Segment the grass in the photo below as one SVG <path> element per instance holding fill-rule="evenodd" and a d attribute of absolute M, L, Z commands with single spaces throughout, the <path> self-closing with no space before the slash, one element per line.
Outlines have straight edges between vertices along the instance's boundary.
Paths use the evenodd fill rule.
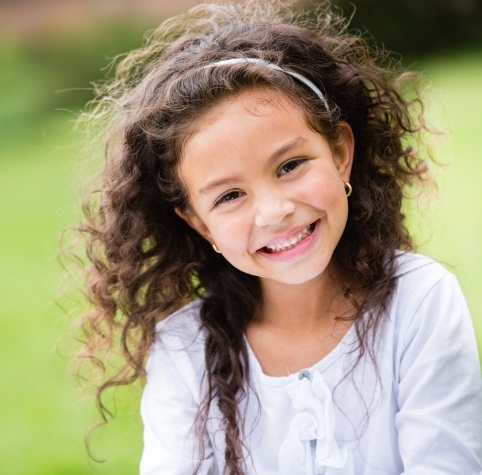
<path fill-rule="evenodd" d="M 67 347 L 60 343 L 69 323 L 64 312 L 54 304 L 61 272 L 57 259 L 58 240 L 63 227 L 73 222 L 71 212 L 73 201 L 79 201 L 71 185 L 75 180 L 72 164 L 73 151 L 59 146 L 58 137 L 65 136 L 64 118 L 44 122 L 45 134 L 12 150 L 7 161 L 2 160 L 0 196 L 3 206 L 1 225 L 2 245 L 0 249 L 2 306 L 0 329 L 0 356 L 3 362 L 1 372 L 3 390 L 1 399 L 2 421 L 2 432 L 0 436 L 0 450 L 3 455 L 0 461 L 0 473 L 17 475 L 106 473 L 111 474 L 135 473 L 141 448 L 140 425 L 137 415 L 137 401 L 133 395 L 132 412 L 128 406 L 121 411 L 122 415 L 95 445 L 98 455 L 107 457 L 110 462 L 93 468 L 88 463 L 83 444 L 83 433 L 88 421 L 93 421 L 94 411 L 90 406 L 81 404 L 73 381 L 67 373 Z"/>
<path fill-rule="evenodd" d="M 0 78 L 0 198 L 2 205 L 0 260 L 2 267 L 0 278 L 0 347 L 2 392 L 0 398 L 2 429 L 0 436 L 0 473 L 8 475 L 67 475 L 136 473 L 142 446 L 141 426 L 138 414 L 139 393 L 135 390 L 121 392 L 117 402 L 119 417 L 104 431 L 98 432 L 94 441 L 95 456 L 109 460 L 103 464 L 94 464 L 88 459 L 84 446 L 84 431 L 97 416 L 92 404 L 82 404 L 74 382 L 68 373 L 67 366 L 74 342 L 62 340 L 70 323 L 64 311 L 55 304 L 62 273 L 57 257 L 60 233 L 65 226 L 75 224 L 79 216 L 79 166 L 76 140 L 71 134 L 73 114 L 55 109 L 65 100 L 71 110 L 85 90 L 56 94 L 63 80 L 67 86 L 81 87 L 88 84 L 85 72 L 78 63 L 79 73 L 74 80 L 47 66 L 59 58 L 59 53 L 41 45 L 27 45 L 13 40 L 4 43 L 0 58 L 2 72 Z M 35 49 L 40 57 L 31 58 Z M 71 58 L 74 62 L 79 60 L 79 56 Z"/>
<path fill-rule="evenodd" d="M 61 273 L 57 259 L 59 234 L 64 227 L 77 221 L 79 194 L 76 186 L 78 169 L 75 140 L 69 135 L 71 115 L 65 112 L 49 112 L 48 102 L 42 94 L 50 94 L 49 77 L 43 77 L 26 56 L 13 45 L 2 57 L 0 129 L 0 199 L 2 206 L 0 260 L 3 269 L 0 278 L 1 305 L 0 334 L 2 431 L 0 435 L 0 474 L 31 475 L 136 474 L 141 450 L 141 426 L 138 415 L 138 391 L 119 391 L 118 416 L 106 429 L 99 432 L 94 445 L 96 454 L 109 460 L 105 463 L 92 465 L 88 460 L 83 445 L 83 431 L 95 415 L 93 406 L 80 402 L 74 383 L 66 370 L 70 343 L 57 345 L 69 324 L 68 318 L 54 302 Z M 420 220 L 411 220 L 414 233 L 429 241 L 423 244 L 422 251 L 446 263 L 458 276 L 472 312 L 479 342 L 482 346 L 482 302 L 478 295 L 482 280 L 479 270 L 482 254 L 478 240 L 482 232 L 482 216 L 477 207 L 482 202 L 481 165 L 478 157 L 482 142 L 482 92 L 478 83 L 482 73 L 482 57 L 480 50 L 448 57 L 432 58 L 416 66 L 427 71 L 440 98 L 431 103 L 432 114 L 441 120 L 451 133 L 439 149 L 442 159 L 452 164 L 440 173 L 440 198 Z M 439 100 L 444 107 L 435 107 Z"/>
<path fill-rule="evenodd" d="M 479 50 L 473 50 L 446 57 L 433 58 L 418 65 L 429 74 L 435 94 L 434 98 L 429 104 L 430 111 L 449 133 L 438 148 L 439 155 L 445 166 L 437 169 L 439 192 L 438 198 L 424 214 L 427 222 L 418 222 L 418 226 L 426 226 L 432 232 L 424 233 L 415 228 L 414 233 L 424 234 L 428 241 L 422 243 L 421 250 L 446 264 L 458 277 L 471 311 L 480 349 L 482 345 L 482 302 L 480 298 L 482 252 L 479 241 L 482 230 L 482 216 L 479 207 L 482 202 L 482 190 L 480 183 L 482 176 L 482 165 L 478 157 L 482 142 L 480 127 L 482 120 L 482 94 L 477 79 L 482 73 L 482 58 Z"/>

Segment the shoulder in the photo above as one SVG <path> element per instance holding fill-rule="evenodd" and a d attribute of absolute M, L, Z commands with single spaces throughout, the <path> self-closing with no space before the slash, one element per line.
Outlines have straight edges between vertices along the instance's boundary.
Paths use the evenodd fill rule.
<path fill-rule="evenodd" d="M 199 443 L 194 427 L 199 408 L 205 393 L 202 383 L 204 376 L 204 344 L 205 336 L 200 319 L 200 312 L 202 301 L 198 300 L 190 303 L 172 314 L 157 325 L 154 341 L 146 368 L 147 378 L 141 401 L 141 413 L 144 426 L 144 447 L 140 470 L 142 474 L 176 473 L 181 474 L 193 473 L 199 457 Z M 201 465 L 200 473 L 207 473 L 213 463 L 209 440 L 204 438 L 205 458 Z"/>
<path fill-rule="evenodd" d="M 410 343 L 419 342 L 412 347 L 419 351 L 421 345 L 430 340 L 436 339 L 440 342 L 449 339 L 458 334 L 470 339 L 473 332 L 470 316 L 464 297 L 455 276 L 441 264 L 427 257 L 413 253 L 399 252 L 396 256 L 396 281 L 395 291 L 388 310 L 387 326 L 389 334 L 393 332 L 393 341 L 400 351 L 404 351 Z"/>
<path fill-rule="evenodd" d="M 180 349 L 194 345 L 203 344 L 205 337 L 205 332 L 201 323 L 200 314 L 202 303 L 202 299 L 196 299 L 181 308 L 167 317 L 156 325 L 155 338 L 155 345 L 168 347 L 173 350 Z"/>
<path fill-rule="evenodd" d="M 401 306 L 406 310 L 410 309 L 414 311 L 427 299 L 437 298 L 442 293 L 446 293 L 449 289 L 451 294 L 454 292 L 462 297 L 456 277 L 441 264 L 423 255 L 406 252 L 398 252 L 395 257 L 396 261 L 396 266 L 395 277 L 397 280 L 393 304 L 395 308 Z"/>
<path fill-rule="evenodd" d="M 394 334 L 394 342 L 400 352 L 405 352 L 411 347 L 414 358 L 421 353 L 424 347 L 429 348 L 436 352 L 449 345 L 454 348 L 459 345 L 465 345 L 473 349 L 475 340 L 471 319 L 465 300 L 457 280 L 455 276 L 440 264 L 424 256 L 408 253 L 400 253 L 397 257 L 397 281 L 396 290 L 389 311 L 389 324 Z"/>
<path fill-rule="evenodd" d="M 167 385 L 175 381 L 178 386 L 183 386 L 189 388 L 195 400 L 199 399 L 199 390 L 204 373 L 204 344 L 206 337 L 206 332 L 202 325 L 200 317 L 200 311 L 202 304 L 202 300 L 195 300 L 178 310 L 156 325 L 155 338 L 146 368 L 148 383 L 154 380 L 164 381 Z"/>
<path fill-rule="evenodd" d="M 415 281 L 426 281 L 428 285 L 431 285 L 443 278 L 450 276 L 453 278 L 453 274 L 446 269 L 443 265 L 432 259 L 426 256 L 409 252 L 397 251 L 395 256 L 396 264 L 396 278 L 403 284 L 408 284 Z"/>

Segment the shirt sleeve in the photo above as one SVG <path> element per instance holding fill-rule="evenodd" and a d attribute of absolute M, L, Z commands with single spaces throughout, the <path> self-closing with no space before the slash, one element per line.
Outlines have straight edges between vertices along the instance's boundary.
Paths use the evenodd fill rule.
<path fill-rule="evenodd" d="M 141 414 L 144 425 L 144 447 L 140 467 L 140 475 L 192 475 L 199 462 L 199 443 L 194 428 L 194 422 L 198 407 L 193 394 L 194 381 L 189 383 L 185 380 L 183 372 L 189 374 L 189 370 L 184 372 L 182 362 L 185 357 L 180 350 L 174 353 L 179 353 L 181 364 L 177 360 L 176 355 L 166 350 L 160 343 L 156 342 L 147 364 L 147 383 L 144 389 L 141 404 Z M 204 443 L 204 456 L 199 465 L 199 475 L 205 475 L 214 473 L 212 448 L 206 436 Z"/>
<path fill-rule="evenodd" d="M 456 280 L 451 274 L 445 274 L 428 292 L 416 311 L 412 320 L 401 337 L 403 341 L 400 358 L 398 396 L 399 411 L 396 417 L 400 452 L 404 468 L 403 475 L 482 475 L 482 389 L 479 358 L 471 319 L 463 296 Z"/>

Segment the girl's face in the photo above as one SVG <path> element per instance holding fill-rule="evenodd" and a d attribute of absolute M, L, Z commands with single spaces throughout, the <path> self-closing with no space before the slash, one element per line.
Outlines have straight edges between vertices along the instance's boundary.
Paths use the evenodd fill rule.
<path fill-rule="evenodd" d="M 225 258 L 240 271 L 257 276 L 266 283 L 272 280 L 287 284 L 300 284 L 324 275 L 347 221 L 348 205 L 343 181 L 349 181 L 354 147 L 353 133 L 347 124 L 341 123 L 340 144 L 332 145 L 324 137 L 310 128 L 300 109 L 282 94 L 266 87 L 242 93 L 224 101 L 200 119 L 193 135 L 186 142 L 179 172 L 189 194 L 190 210 L 177 213 L 211 243 L 215 243 Z"/>

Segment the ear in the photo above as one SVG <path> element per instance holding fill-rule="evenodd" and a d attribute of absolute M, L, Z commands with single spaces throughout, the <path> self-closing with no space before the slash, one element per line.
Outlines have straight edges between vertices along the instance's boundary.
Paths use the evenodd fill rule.
<path fill-rule="evenodd" d="M 338 125 L 339 129 L 339 138 L 333 147 L 333 156 L 337 169 L 342 180 L 348 182 L 350 177 L 353 161 L 355 143 L 353 131 L 348 123 L 344 122 L 340 122 Z"/>
<path fill-rule="evenodd" d="M 192 228 L 197 232 L 209 242 L 212 244 L 213 240 L 209 231 L 207 227 L 202 220 L 198 217 L 194 211 L 190 210 L 183 211 L 178 208 L 175 208 L 175 213 L 182 219 Z"/>

